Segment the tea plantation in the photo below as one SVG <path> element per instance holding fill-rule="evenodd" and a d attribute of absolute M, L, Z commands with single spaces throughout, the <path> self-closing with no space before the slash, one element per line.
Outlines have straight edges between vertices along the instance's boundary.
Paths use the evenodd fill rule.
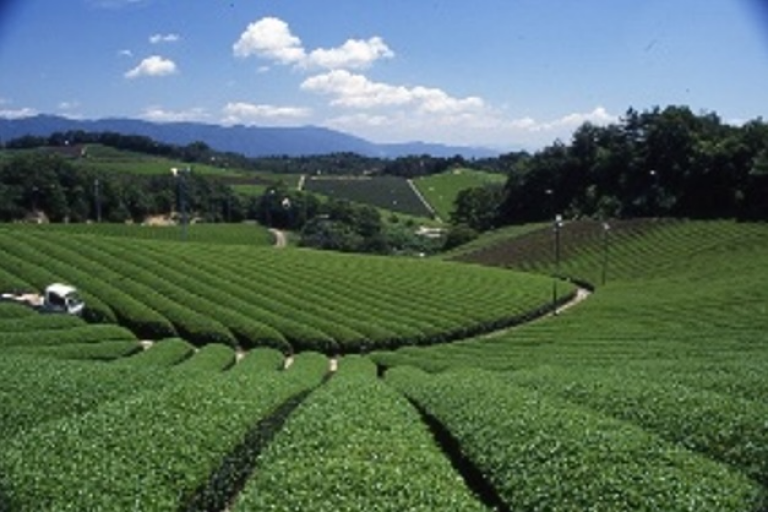
<path fill-rule="evenodd" d="M 40 314 L 20 305 L 0 302 L 0 511 L 53 510 L 297 510 L 704 511 L 765 512 L 768 499 L 768 225 L 729 222 L 635 221 L 612 224 L 607 239 L 600 223 L 568 223 L 561 228 L 562 262 L 554 266 L 551 228 L 531 228 L 456 256 L 461 262 L 366 257 L 259 246 L 222 234 L 183 242 L 60 227 L 0 226 L 0 289 L 38 290 L 54 280 L 76 284 L 88 305 L 84 319 Z M 550 314 L 554 273 L 561 303 L 575 295 L 575 282 L 590 283 L 595 291 L 587 300 L 557 315 Z"/>

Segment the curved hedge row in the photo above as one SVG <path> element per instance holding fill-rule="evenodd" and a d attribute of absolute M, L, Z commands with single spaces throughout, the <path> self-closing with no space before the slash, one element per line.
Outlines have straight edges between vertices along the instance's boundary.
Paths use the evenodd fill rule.
<path fill-rule="evenodd" d="M 436 445 L 426 425 L 421 422 L 418 412 L 398 393 L 377 379 L 375 367 L 370 361 L 344 357 L 337 374 L 325 385 L 312 393 L 289 417 L 284 427 L 258 459 L 254 474 L 233 506 L 232 511 L 267 510 L 359 511 L 365 510 L 386 511 L 480 511 L 487 510 L 462 482 L 449 461 Z"/>
<path fill-rule="evenodd" d="M 114 340 L 112 341 L 103 341 L 92 343 L 71 343 L 63 345 L 28 346 L 16 346 L 5 349 L 6 353 L 47 357 L 67 360 L 100 361 L 108 362 L 131 356 L 142 350 L 141 345 L 135 340 Z"/>
<path fill-rule="evenodd" d="M 32 286 L 33 290 L 41 293 L 49 284 L 60 281 L 69 281 L 68 268 L 60 268 L 64 273 L 51 272 L 51 265 L 56 265 L 55 261 L 48 257 L 21 244 L 14 243 L 13 239 L 0 232 L 0 262 L 6 271 L 22 278 Z M 95 295 L 86 288 L 79 291 L 86 302 L 86 306 L 83 316 L 90 321 L 117 323 L 117 318 L 112 309 Z M 8 251 L 9 247 L 13 252 Z"/>
<path fill-rule="evenodd" d="M 218 344 L 209 344 L 199 349 L 188 359 L 184 361 L 172 369 L 176 372 L 220 372 L 228 369 L 236 363 L 236 355 L 234 350 L 229 346 Z"/>
<path fill-rule="evenodd" d="M 214 372 L 184 372 L 159 389 L 148 388 L 134 393 L 126 399 L 113 401 L 87 413 L 50 422 L 18 435 L 0 447 L 0 485 L 10 510 L 182 510 L 198 489 L 203 486 L 225 458 L 234 453 L 253 425 L 271 414 L 286 400 L 319 384 L 325 376 L 327 362 L 324 358 L 300 357 L 290 371 L 229 374 Z M 212 492 L 229 493 L 231 482 L 223 482 L 224 488 Z"/>
<path fill-rule="evenodd" d="M 447 263 L 344 255 L 299 250 L 277 251 L 237 246 L 170 243 L 78 235 L 65 237 L 54 232 L 16 229 L 0 231 L 0 247 L 43 268 L 54 269 L 60 279 L 70 281 L 111 307 L 119 320 L 143 338 L 155 339 L 176 334 L 196 344 L 221 343 L 245 347 L 272 346 L 284 352 L 312 350 L 328 353 L 352 353 L 411 344 L 424 344 L 448 341 L 506 326 L 549 304 L 549 281 L 541 277 Z M 2 266 L 21 279 L 28 279 L 27 269 Z"/>
<path fill-rule="evenodd" d="M 78 415 L 97 408 L 104 403 L 135 393 L 145 387 L 159 389 L 167 380 L 162 372 L 143 366 L 133 368 L 79 361 L 64 361 L 33 356 L 29 354 L 21 355 L 4 351 L 0 361 L 0 437 L 4 444 L 18 434 L 58 418 Z"/>
<path fill-rule="evenodd" d="M 192 357 L 195 350 L 194 346 L 182 339 L 178 338 L 169 338 L 157 342 L 145 349 L 132 356 L 115 361 L 113 365 L 136 367 L 157 367 L 166 368 L 175 366 Z"/>
<path fill-rule="evenodd" d="M 768 407 L 764 400 L 754 401 L 692 388 L 672 382 L 660 382 L 651 375 L 639 378 L 621 370 L 571 370 L 559 367 L 542 367 L 534 370 L 512 373 L 509 378 L 511 382 L 561 397 L 603 413 L 641 426 L 669 440 L 718 460 L 732 465 L 758 481 L 768 483 Z"/>
<path fill-rule="evenodd" d="M 139 338 L 157 339 L 175 336 L 176 332 L 170 322 L 156 311 L 134 297 L 146 296 L 149 290 L 131 288 L 133 281 L 123 275 L 115 273 L 97 261 L 82 257 L 90 252 L 89 246 L 82 243 L 72 244 L 71 249 L 61 242 L 56 243 L 43 239 L 27 236 L 23 233 L 17 233 L 11 246 L 7 245 L 8 240 L 0 237 L 5 243 L 4 247 L 12 253 L 23 254 L 32 261 L 36 256 L 25 249 L 29 248 L 46 255 L 45 263 L 47 268 L 67 275 L 69 281 L 79 283 L 81 287 L 92 290 L 113 309 L 119 323 L 134 331 Z"/>
<path fill-rule="evenodd" d="M 28 331 L 4 333 L 0 337 L 0 347 L 55 345 L 60 345 L 78 343 L 96 343 L 113 340 L 136 340 L 135 335 L 130 331 L 120 326 L 105 324 L 90 325 L 86 324 L 63 329 L 55 329 L 39 331 Z"/>
<path fill-rule="evenodd" d="M 637 427 L 509 383 L 495 373 L 478 370 L 463 370 L 432 376 L 415 369 L 401 367 L 388 371 L 386 381 L 397 387 L 446 427 L 457 440 L 463 453 L 486 475 L 511 510 L 595 510 L 615 512 L 645 510 L 686 511 L 709 510 L 741 512 L 758 511 L 763 504 L 763 489 L 753 481 L 730 468 L 666 442 Z"/>

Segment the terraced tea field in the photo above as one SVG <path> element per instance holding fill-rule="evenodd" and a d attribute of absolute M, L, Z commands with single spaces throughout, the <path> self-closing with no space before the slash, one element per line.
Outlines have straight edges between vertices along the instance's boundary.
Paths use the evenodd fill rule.
<path fill-rule="evenodd" d="M 51 279 L 73 281 L 86 292 L 90 320 L 37 314 L 19 305 L 0 304 L 0 510 L 287 510 L 713 511 L 764 512 L 768 504 L 768 225 L 721 222 L 636 222 L 611 229 L 606 285 L 601 285 L 605 246 L 599 224 L 566 224 L 560 274 L 597 285 L 592 297 L 562 314 L 507 328 L 550 304 L 552 232 L 522 229 L 492 261 L 527 273 L 456 263 L 365 257 L 200 241 L 186 243 L 13 227 L 0 228 L 0 280 L 6 287 L 37 287 Z M 563 294 L 573 293 L 573 286 L 564 281 L 557 284 Z"/>
<path fill-rule="evenodd" d="M 179 336 L 195 344 L 220 343 L 243 348 L 269 345 L 287 353 L 304 350 L 316 350 L 330 354 L 366 351 L 371 349 L 449 341 L 511 325 L 547 307 L 547 280 L 539 276 L 456 264 L 404 259 L 373 258 L 298 250 L 283 251 L 225 243 L 158 242 L 131 237 L 80 235 L 68 228 L 0 227 L 0 281 L 3 289 L 39 290 L 51 282 L 61 281 L 76 284 L 86 299 L 86 318 L 121 324 L 142 338 L 155 339 Z M 253 227 L 221 227 L 223 234 L 233 229 L 237 235 Z M 230 242 L 232 238 L 222 235 L 220 239 Z"/>
<path fill-rule="evenodd" d="M 430 217 L 432 213 L 406 179 L 393 176 L 361 177 L 350 177 L 339 176 L 335 177 L 308 177 L 304 183 L 304 190 L 331 198 L 348 200 L 354 202 L 371 205 L 381 209 L 418 217 Z"/>

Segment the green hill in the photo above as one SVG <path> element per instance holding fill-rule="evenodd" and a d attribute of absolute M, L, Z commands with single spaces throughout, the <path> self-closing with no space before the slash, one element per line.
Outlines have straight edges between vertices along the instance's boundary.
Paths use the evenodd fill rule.
<path fill-rule="evenodd" d="M 546 510 L 763 512 L 768 504 L 768 287 L 768 224 L 640 220 L 612 223 L 607 239 L 601 223 L 575 222 L 562 225 L 560 269 L 553 265 L 553 232 L 549 226 L 529 226 L 496 234 L 491 245 L 452 255 L 462 262 L 367 257 L 233 244 L 227 236 L 187 242 L 143 240 L 126 233 L 80 233 L 63 229 L 8 226 L 0 227 L 0 284 L 17 288 L 37 288 L 53 279 L 73 282 L 84 290 L 91 320 L 40 315 L 18 305 L 0 304 L 0 508 L 7 510 L 255 510 Z M 593 284 L 595 293 L 573 307 L 519 326 L 510 324 L 549 304 L 555 269 L 564 277 L 556 283 L 562 294 L 574 292 L 568 278 Z M 349 354 L 331 359 L 317 352 Z"/>

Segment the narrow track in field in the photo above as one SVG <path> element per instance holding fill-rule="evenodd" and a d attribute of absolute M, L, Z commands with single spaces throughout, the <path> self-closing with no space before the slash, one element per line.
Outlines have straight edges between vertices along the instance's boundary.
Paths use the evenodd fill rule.
<path fill-rule="evenodd" d="M 275 237 L 274 248 L 285 248 L 287 245 L 287 237 L 284 231 L 270 227 L 269 232 Z"/>
<path fill-rule="evenodd" d="M 529 318 L 514 325 L 484 334 L 479 338 L 493 338 L 498 337 L 519 328 L 542 320 L 552 316 L 557 316 L 588 299 L 593 292 L 585 287 L 578 287 L 575 294 L 567 301 L 557 306 L 554 310 L 550 307 L 545 309 Z"/>

